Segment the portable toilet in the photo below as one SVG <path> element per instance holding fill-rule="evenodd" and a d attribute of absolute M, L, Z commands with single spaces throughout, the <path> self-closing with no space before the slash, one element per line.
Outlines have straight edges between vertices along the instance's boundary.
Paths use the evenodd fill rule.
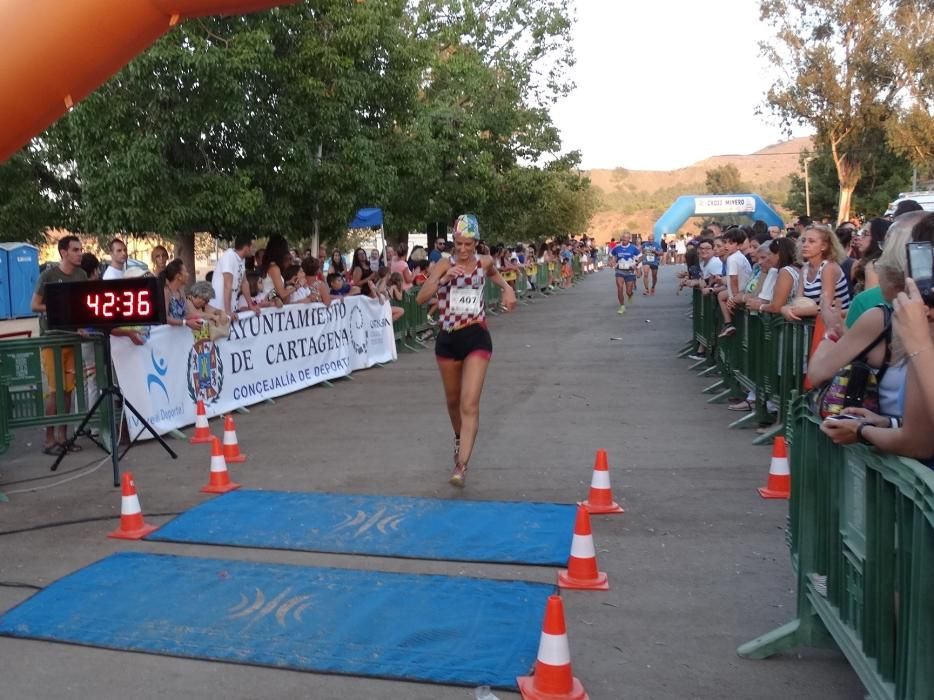
<path fill-rule="evenodd" d="M 10 293 L 9 289 L 10 285 L 10 273 L 8 261 L 9 255 L 6 249 L 0 247 L 0 320 L 11 319 L 10 298 Z"/>
<path fill-rule="evenodd" d="M 31 309 L 31 301 L 39 275 L 39 251 L 37 247 L 26 243 L 0 243 L 0 247 L 6 252 L 7 262 L 9 311 L 12 318 L 34 316 L 35 314 Z"/>

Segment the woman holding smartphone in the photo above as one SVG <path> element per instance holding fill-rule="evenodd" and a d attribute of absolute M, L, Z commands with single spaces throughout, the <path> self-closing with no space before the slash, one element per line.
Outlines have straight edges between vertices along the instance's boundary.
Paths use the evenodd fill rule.
<path fill-rule="evenodd" d="M 934 270 L 934 258 L 930 246 L 934 239 L 934 214 L 913 218 L 917 222 L 912 232 L 913 243 L 927 243 L 923 246 L 912 246 L 915 250 L 909 251 L 911 274 L 918 277 L 922 290 L 913 279 L 907 279 L 905 291 L 898 294 L 894 301 L 893 327 L 898 343 L 904 353 L 908 367 L 907 380 L 900 398 L 903 417 L 900 421 L 862 409 L 854 408 L 845 409 L 846 417 L 833 421 L 825 421 L 821 428 L 837 444 L 849 444 L 859 441 L 887 452 L 917 459 L 930 468 L 934 467 L 934 347 L 934 299 L 929 292 Z M 896 219 L 897 224 L 908 214 Z"/>
<path fill-rule="evenodd" d="M 880 408 L 885 415 L 898 417 L 901 413 L 898 403 L 900 388 L 905 380 L 906 367 L 903 354 L 892 342 L 890 304 L 905 287 L 906 267 L 906 243 L 910 240 L 912 228 L 919 218 L 905 215 L 895 222 L 889 230 L 885 250 L 876 263 L 884 303 L 866 311 L 842 337 L 837 337 L 833 329 L 828 330 L 808 364 L 808 376 L 813 385 L 817 386 L 829 380 L 842 368 L 864 352 L 867 363 L 875 369 L 879 386 Z"/>

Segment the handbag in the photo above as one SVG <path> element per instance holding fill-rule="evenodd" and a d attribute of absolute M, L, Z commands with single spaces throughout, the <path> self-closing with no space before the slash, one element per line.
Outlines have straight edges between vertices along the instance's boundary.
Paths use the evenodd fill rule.
<path fill-rule="evenodd" d="M 844 408 L 859 406 L 876 413 L 880 412 L 879 386 L 889 365 L 891 354 L 891 308 L 883 304 L 874 308 L 883 308 L 884 318 L 884 327 L 881 333 L 855 358 L 841 369 L 826 383 L 810 392 L 809 398 L 812 409 L 823 418 L 840 414 Z M 886 346 L 882 365 L 877 371 L 866 362 L 868 354 L 884 339 Z"/>

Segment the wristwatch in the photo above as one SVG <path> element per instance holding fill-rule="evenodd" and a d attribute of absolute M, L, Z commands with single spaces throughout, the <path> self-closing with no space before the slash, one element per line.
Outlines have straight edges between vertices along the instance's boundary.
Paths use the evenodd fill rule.
<path fill-rule="evenodd" d="M 870 447 L 875 445 L 864 436 L 864 429 L 872 424 L 865 422 L 861 422 L 857 429 L 856 434 L 859 442 Z"/>

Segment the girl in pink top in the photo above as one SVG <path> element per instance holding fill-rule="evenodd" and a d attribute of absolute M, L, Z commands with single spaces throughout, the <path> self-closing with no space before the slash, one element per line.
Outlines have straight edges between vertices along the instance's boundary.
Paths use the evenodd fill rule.
<path fill-rule="evenodd" d="M 403 291 L 407 290 L 413 286 L 413 275 L 409 268 L 405 257 L 407 250 L 406 244 L 400 243 L 395 249 L 393 259 L 390 265 L 390 273 L 399 273 L 403 281 Z"/>

